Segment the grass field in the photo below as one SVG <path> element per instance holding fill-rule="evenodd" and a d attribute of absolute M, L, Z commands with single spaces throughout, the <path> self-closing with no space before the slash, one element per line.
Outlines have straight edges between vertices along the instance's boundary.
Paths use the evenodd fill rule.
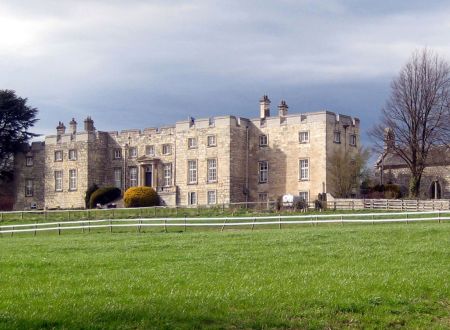
<path fill-rule="evenodd" d="M 397 224 L 302 227 L 279 230 L 183 232 L 155 232 L 138 234 L 127 232 L 51 235 L 0 237 L 0 328 L 10 329 L 49 328 L 90 328 L 94 329 L 117 328 L 133 329 L 156 328 L 317 328 L 450 328 L 450 223 Z"/>

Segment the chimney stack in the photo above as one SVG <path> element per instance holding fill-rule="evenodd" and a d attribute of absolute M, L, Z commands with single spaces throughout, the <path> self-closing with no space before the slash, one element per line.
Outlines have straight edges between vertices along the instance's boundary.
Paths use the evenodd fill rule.
<path fill-rule="evenodd" d="M 57 128 L 56 126 L 57 134 L 57 135 L 61 135 L 65 134 L 65 130 L 66 128 L 63 123 L 64 122 L 59 121 Z"/>
<path fill-rule="evenodd" d="M 73 117 L 69 124 L 70 126 L 70 130 L 72 134 L 76 134 L 77 127 L 77 123 Z"/>
<path fill-rule="evenodd" d="M 391 151 L 395 146 L 395 135 L 392 129 L 393 128 L 386 127 L 384 131 L 384 149 L 387 151 Z"/>
<path fill-rule="evenodd" d="M 91 132 L 95 131 L 94 122 L 90 116 L 88 116 L 84 121 L 84 130 L 87 132 Z"/>
<path fill-rule="evenodd" d="M 266 117 L 270 117 L 270 100 L 267 95 L 264 95 L 260 100 L 260 119 L 265 119 Z"/>
<path fill-rule="evenodd" d="M 288 106 L 285 101 L 286 100 L 281 100 L 281 102 L 278 106 L 278 113 L 279 117 L 286 117 L 288 112 Z"/>

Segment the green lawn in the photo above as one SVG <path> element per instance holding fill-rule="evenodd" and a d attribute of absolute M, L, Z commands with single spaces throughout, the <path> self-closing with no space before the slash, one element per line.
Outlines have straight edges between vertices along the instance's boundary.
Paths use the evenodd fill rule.
<path fill-rule="evenodd" d="M 0 237 L 0 328 L 10 329 L 49 328 L 118 328 L 133 329 L 156 328 L 314 328 L 450 328 L 450 222 L 405 224 L 300 226 L 293 229 L 240 230 L 171 232 L 165 233 L 155 231 L 138 234 L 130 232 L 75 233 L 26 235 Z"/>

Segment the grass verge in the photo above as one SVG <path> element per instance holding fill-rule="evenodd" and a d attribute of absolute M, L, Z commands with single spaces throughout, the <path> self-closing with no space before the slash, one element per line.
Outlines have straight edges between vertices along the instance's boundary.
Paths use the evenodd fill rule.
<path fill-rule="evenodd" d="M 408 225 L 402 224 L 300 227 L 294 229 L 272 230 L 208 232 L 95 233 L 4 237 L 0 239 L 0 328 L 90 328 L 94 329 L 117 328 L 133 329 L 156 328 L 392 328 L 450 328 L 450 223 L 417 223 Z"/>

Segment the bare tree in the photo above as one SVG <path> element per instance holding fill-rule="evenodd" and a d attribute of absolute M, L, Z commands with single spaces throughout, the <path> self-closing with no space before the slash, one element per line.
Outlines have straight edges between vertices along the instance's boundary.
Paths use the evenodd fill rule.
<path fill-rule="evenodd" d="M 377 140 L 378 146 L 385 145 L 387 138 L 389 152 L 396 154 L 404 161 L 411 173 L 409 188 L 409 197 L 418 197 L 422 175 L 426 166 L 430 150 L 436 147 L 448 145 L 450 141 L 449 113 L 450 97 L 450 65 L 437 54 L 427 49 L 423 49 L 414 52 L 408 62 L 401 70 L 399 74 L 391 83 L 391 95 L 382 111 L 381 122 L 371 132 L 372 136 Z"/>
<path fill-rule="evenodd" d="M 366 165 L 370 155 L 368 150 L 360 147 L 356 152 L 352 153 L 338 151 L 336 150 L 330 157 L 329 165 L 330 177 L 335 197 L 342 198 L 349 198 L 359 187 L 363 179 L 368 175 Z"/>

